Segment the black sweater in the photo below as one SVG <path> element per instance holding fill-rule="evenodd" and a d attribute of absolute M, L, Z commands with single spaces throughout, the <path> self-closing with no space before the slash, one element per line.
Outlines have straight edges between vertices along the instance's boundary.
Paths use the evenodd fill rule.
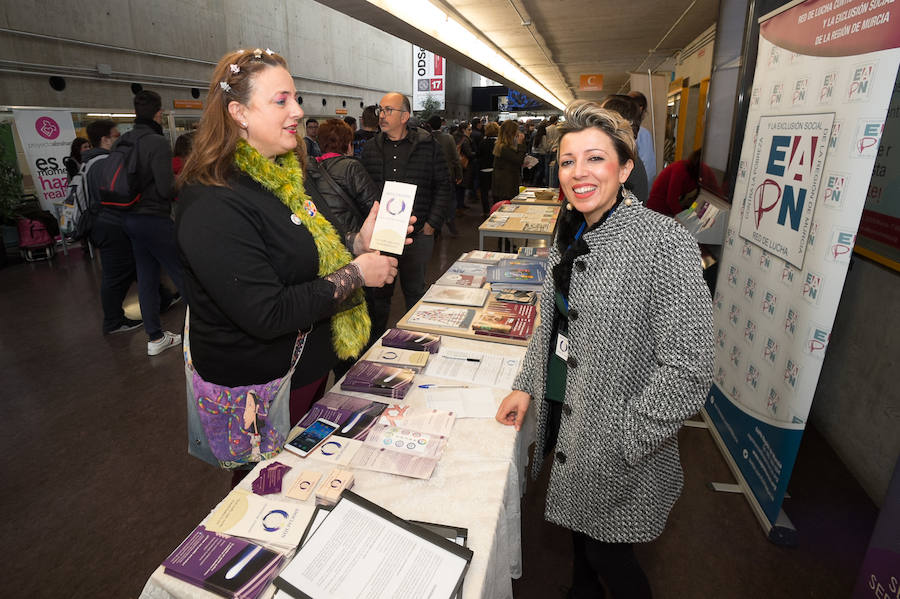
<path fill-rule="evenodd" d="M 277 198 L 246 175 L 241 174 L 232 180 L 230 188 L 192 185 L 180 190 L 176 222 L 176 238 L 184 272 L 184 284 L 190 311 L 190 341 L 194 366 L 205 380 L 230 387 L 267 382 L 284 375 L 289 368 L 293 346 L 298 330 L 310 330 L 302 357 L 293 378 L 293 388 L 309 383 L 327 374 L 337 361 L 331 342 L 330 318 L 337 307 L 332 283 L 318 277 L 318 253 L 312 236 L 306 228 L 293 222 L 290 210 Z"/>
<path fill-rule="evenodd" d="M 134 128 L 121 137 L 143 135 L 139 141 L 137 147 L 141 188 L 141 199 L 131 208 L 131 212 L 138 214 L 146 214 L 170 218 L 172 201 L 175 196 L 175 179 L 172 167 L 172 151 L 168 141 L 161 133 L 163 128 L 155 122 L 137 119 Z"/>
<path fill-rule="evenodd" d="M 413 213 L 417 218 L 415 232 L 420 231 L 426 222 L 439 231 L 452 209 L 451 185 L 449 171 L 443 150 L 430 133 L 417 128 L 409 128 L 407 138 L 412 145 L 409 152 L 409 158 L 403 169 L 395 180 L 406 183 L 417 185 Z M 366 143 L 361 154 L 361 161 L 381 193 L 385 181 L 384 166 L 387 140 L 384 132 L 379 132 L 376 136 Z"/>

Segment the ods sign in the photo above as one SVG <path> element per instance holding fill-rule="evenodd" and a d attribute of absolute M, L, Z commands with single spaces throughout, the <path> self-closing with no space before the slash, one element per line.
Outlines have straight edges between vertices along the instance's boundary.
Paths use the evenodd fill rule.
<path fill-rule="evenodd" d="M 749 182 L 743 204 L 740 236 L 797 267 L 802 268 L 834 117 L 833 113 L 814 115 L 797 115 L 761 117 L 755 144 Z"/>
<path fill-rule="evenodd" d="M 446 64 L 444 58 L 422 48 L 418 46 L 413 46 L 413 110 L 423 110 L 425 100 L 429 97 L 437 101 L 440 109 L 444 109 L 445 105 L 444 87 L 445 79 L 445 68 Z"/>

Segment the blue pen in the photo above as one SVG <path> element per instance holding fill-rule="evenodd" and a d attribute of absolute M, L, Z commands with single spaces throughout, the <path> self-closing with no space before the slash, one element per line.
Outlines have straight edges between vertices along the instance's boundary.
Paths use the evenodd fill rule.
<path fill-rule="evenodd" d="M 466 385 L 449 385 L 427 384 L 423 384 L 418 386 L 418 388 L 426 389 L 437 388 L 470 388 Z"/>

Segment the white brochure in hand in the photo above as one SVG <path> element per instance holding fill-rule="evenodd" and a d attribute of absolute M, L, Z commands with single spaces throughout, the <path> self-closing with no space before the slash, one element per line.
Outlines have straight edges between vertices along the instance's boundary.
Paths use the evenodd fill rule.
<path fill-rule="evenodd" d="M 411 215 L 417 187 L 418 186 L 394 181 L 387 181 L 384 186 L 370 244 L 370 248 L 398 255 L 402 254 L 409 220 Z"/>

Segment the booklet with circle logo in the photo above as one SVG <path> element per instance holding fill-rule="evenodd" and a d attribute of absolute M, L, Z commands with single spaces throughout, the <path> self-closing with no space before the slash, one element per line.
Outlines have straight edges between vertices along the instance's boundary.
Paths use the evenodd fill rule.
<path fill-rule="evenodd" d="M 393 181 L 386 181 L 383 190 L 369 248 L 397 255 L 401 255 L 403 251 L 417 186 Z"/>

